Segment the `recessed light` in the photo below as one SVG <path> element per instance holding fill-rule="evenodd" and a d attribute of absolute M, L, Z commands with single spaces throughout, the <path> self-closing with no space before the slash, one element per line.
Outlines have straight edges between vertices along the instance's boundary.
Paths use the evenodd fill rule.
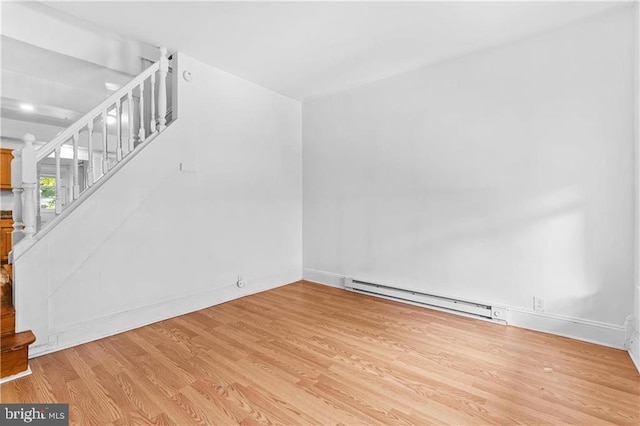
<path fill-rule="evenodd" d="M 33 109 L 35 109 L 33 105 L 25 103 L 21 103 L 20 106 L 20 108 L 24 111 L 30 112 L 35 110 Z"/>

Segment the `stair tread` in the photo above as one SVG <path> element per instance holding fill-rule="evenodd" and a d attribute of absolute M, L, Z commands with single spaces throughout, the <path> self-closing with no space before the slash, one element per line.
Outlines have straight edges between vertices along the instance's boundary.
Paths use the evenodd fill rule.
<path fill-rule="evenodd" d="M 0 338 L 0 345 L 1 349 L 0 352 L 6 352 L 23 347 L 29 345 L 35 341 L 35 337 L 31 330 L 17 333 Z"/>

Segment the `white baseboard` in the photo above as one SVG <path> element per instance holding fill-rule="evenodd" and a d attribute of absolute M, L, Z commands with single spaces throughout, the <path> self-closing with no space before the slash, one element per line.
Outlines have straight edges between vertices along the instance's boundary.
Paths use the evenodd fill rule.
<path fill-rule="evenodd" d="M 507 324 L 514 326 L 552 334 L 619 349 L 625 349 L 625 327 L 621 325 L 617 325 L 600 322 L 579 318 L 531 310 L 515 307 L 507 307 Z"/>
<path fill-rule="evenodd" d="M 640 330 L 635 330 L 630 340 L 628 352 L 630 357 L 639 373 L 640 373 Z"/>
<path fill-rule="evenodd" d="M 30 367 L 29 368 L 28 366 L 26 370 L 10 376 L 5 377 L 0 379 L 0 384 L 2 384 L 21 378 L 32 374 L 32 371 Z"/>
<path fill-rule="evenodd" d="M 610 324 L 579 318 L 549 313 L 534 311 L 522 308 L 507 306 L 507 325 L 534 330 L 615 348 L 625 349 L 625 327 L 621 325 Z M 306 268 L 303 272 L 303 279 L 317 283 L 340 288 L 344 288 L 344 280 L 345 276 L 338 274 Z M 490 301 L 480 301 L 485 304 L 492 305 Z M 637 353 L 640 354 L 640 348 Z"/>
<path fill-rule="evenodd" d="M 29 358 L 32 358 L 117 334 L 216 305 L 232 300 L 299 281 L 300 270 L 268 279 L 251 281 L 243 288 L 239 288 L 235 285 L 231 285 L 193 294 L 179 298 L 141 307 L 127 311 L 121 312 L 62 328 L 49 330 L 49 342 L 39 345 L 34 345 L 29 348 Z"/>
<path fill-rule="evenodd" d="M 308 281 L 333 287 L 342 288 L 344 289 L 344 276 L 338 274 L 321 271 L 313 269 L 303 269 L 303 279 Z"/>

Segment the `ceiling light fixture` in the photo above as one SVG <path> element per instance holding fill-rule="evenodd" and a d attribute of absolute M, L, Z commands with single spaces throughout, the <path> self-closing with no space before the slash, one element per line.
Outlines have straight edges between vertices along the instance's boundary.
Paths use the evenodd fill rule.
<path fill-rule="evenodd" d="M 21 103 L 20 105 L 20 109 L 27 112 L 31 112 L 35 109 L 33 105 L 25 103 Z"/>

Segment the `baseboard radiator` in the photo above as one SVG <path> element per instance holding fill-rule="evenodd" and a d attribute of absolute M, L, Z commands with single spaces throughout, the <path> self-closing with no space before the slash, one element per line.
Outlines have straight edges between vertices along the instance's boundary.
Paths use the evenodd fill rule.
<path fill-rule="evenodd" d="M 485 319 L 504 322 L 506 315 L 506 307 L 489 305 L 436 295 L 379 284 L 362 281 L 347 277 L 345 280 L 345 288 L 352 291 L 364 294 L 417 304 L 448 311 L 469 316 Z"/>

